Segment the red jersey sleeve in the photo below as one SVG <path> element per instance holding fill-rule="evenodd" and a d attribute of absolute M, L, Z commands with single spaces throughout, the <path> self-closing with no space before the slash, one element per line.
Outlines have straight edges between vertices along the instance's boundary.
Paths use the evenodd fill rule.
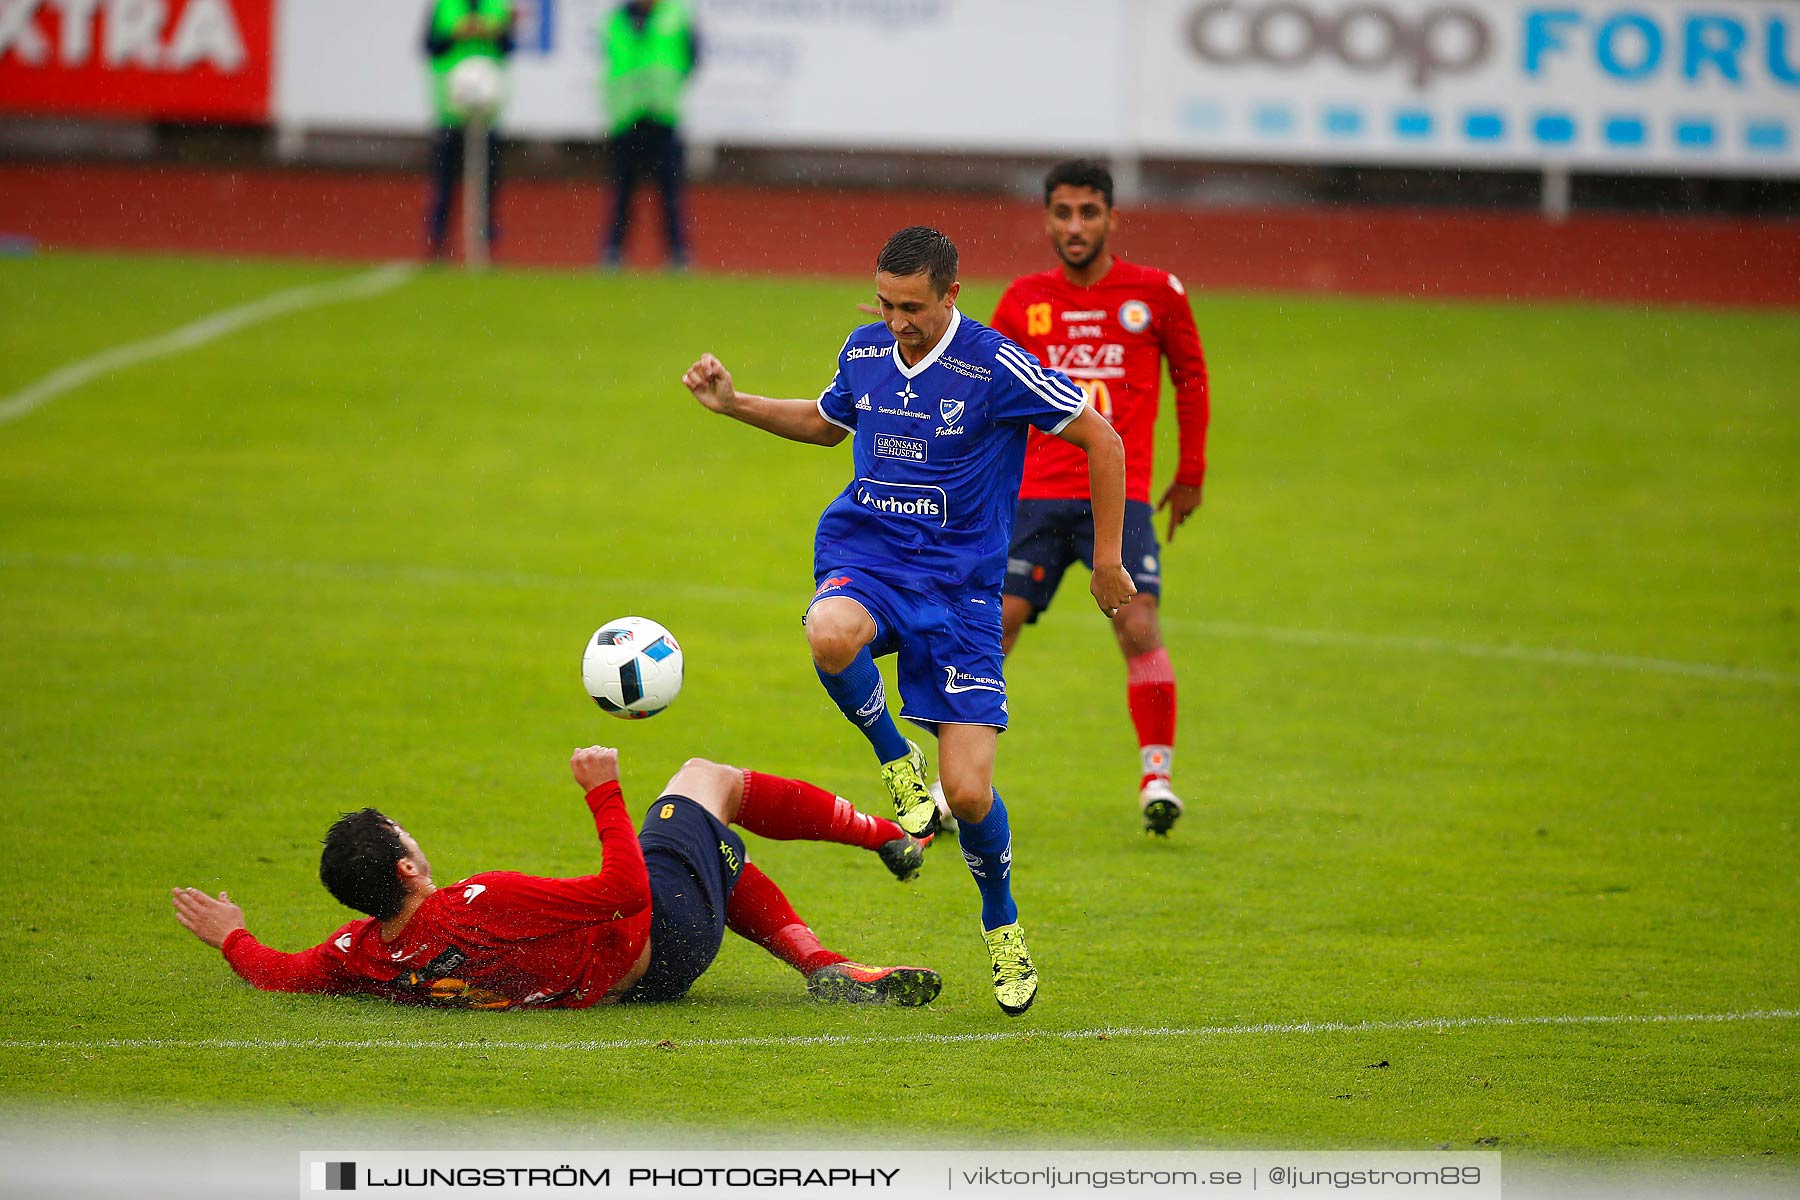
<path fill-rule="evenodd" d="M 1164 297 L 1164 314 L 1157 326 L 1162 351 L 1168 362 L 1174 388 L 1179 437 L 1175 482 L 1196 487 L 1203 485 L 1206 463 L 1206 439 L 1210 417 L 1209 379 L 1201 342 L 1184 289 L 1176 277 L 1170 274 L 1167 278 L 1169 294 Z"/>
<path fill-rule="evenodd" d="M 332 939 L 304 951 L 286 953 L 269 948 L 243 929 L 234 930 L 222 943 L 221 952 L 234 972 L 258 989 L 288 992 L 323 992 L 343 994 L 364 990 L 362 981 L 346 967 L 346 952 L 336 942 L 352 934 L 360 922 L 353 922 L 334 934 Z"/>
<path fill-rule="evenodd" d="M 616 782 L 601 785 L 587 794 L 587 803 L 593 814 L 602 852 L 602 870 L 597 874 L 573 878 L 548 878 L 510 873 L 494 873 L 476 878 L 493 880 L 496 887 L 502 888 L 507 902 L 503 920 L 496 915 L 483 918 L 497 925 L 492 931 L 507 938 L 536 938 L 583 926 L 629 918 L 647 910 L 651 902 L 648 876 L 642 850 L 624 805 L 621 789 Z"/>
<path fill-rule="evenodd" d="M 1004 336 L 1030 350 L 1026 342 L 1026 326 L 1024 304 L 1015 285 L 1009 285 L 997 305 L 989 326 Z"/>

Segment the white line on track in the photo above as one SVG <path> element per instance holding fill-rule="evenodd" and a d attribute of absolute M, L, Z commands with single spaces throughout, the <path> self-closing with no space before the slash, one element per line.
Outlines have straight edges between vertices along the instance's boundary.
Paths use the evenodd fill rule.
<path fill-rule="evenodd" d="M 19 419 L 64 394 L 103 375 L 147 361 L 191 350 L 247 327 L 297 311 L 377 295 L 409 279 L 414 269 L 404 264 L 390 264 L 367 273 L 273 293 L 258 300 L 217 312 L 167 333 L 115 347 L 57 369 L 22 390 L 0 400 L 0 424 Z"/>
<path fill-rule="evenodd" d="M 1523 645 L 1459 642 L 1433 638 L 1263 626 L 1172 617 L 1164 614 L 1163 626 L 1225 639 L 1265 641 L 1282 644 L 1315 645 L 1539 663 L 1783 687 L 1800 687 L 1800 674 L 1753 667 Z M 421 585 L 538 588 L 595 587 L 593 578 L 571 575 L 394 564 L 164 556 L 12 553 L 0 552 L 0 566 L 50 565 L 69 569 L 310 577 L 355 580 L 392 580 Z M 797 590 L 757 589 L 724 585 L 682 584 L 660 586 L 659 594 L 716 603 L 759 603 L 788 608 L 804 601 L 806 594 Z"/>
<path fill-rule="evenodd" d="M 820 1035 L 783 1037 L 697 1038 L 673 1039 L 679 1048 L 734 1049 L 984 1043 L 1040 1039 L 1072 1041 L 1138 1038 L 1215 1039 L 1227 1037 L 1374 1033 L 1483 1028 L 1619 1026 L 1787 1021 L 1800 1018 L 1800 1010 L 1773 1009 L 1720 1013 L 1431 1018 L 1360 1022 L 1305 1022 L 1193 1027 L 1099 1027 L 1076 1030 L 1011 1030 L 957 1034 L 922 1033 L 884 1036 Z M 580 1052 L 614 1052 L 664 1047 L 666 1040 L 650 1038 L 550 1041 L 400 1039 L 396 1038 L 350 1039 L 113 1038 L 80 1040 L 0 1039 L 0 1050 L 110 1050 L 482 1050 Z"/>

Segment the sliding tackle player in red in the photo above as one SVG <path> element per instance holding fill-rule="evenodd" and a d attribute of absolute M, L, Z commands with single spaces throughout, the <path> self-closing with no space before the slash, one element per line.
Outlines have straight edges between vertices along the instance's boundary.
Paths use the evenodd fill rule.
<path fill-rule="evenodd" d="M 619 785 L 616 750 L 597 746 L 575 751 L 570 766 L 594 819 L 603 859 L 599 873 L 565 880 L 502 871 L 484 872 L 439 889 L 424 854 L 409 833 L 372 807 L 345 815 L 327 832 L 320 867 L 321 882 L 342 904 L 365 914 L 306 951 L 285 954 L 262 944 L 246 930 L 243 911 L 222 892 L 216 898 L 193 888 L 173 888 L 175 918 L 255 987 L 269 990 L 373 995 L 400 1003 L 483 1009 L 526 1007 L 580 1008 L 614 1002 L 679 999 L 712 962 L 727 926 L 803 973 L 808 992 L 820 1000 L 924 1005 L 936 997 L 941 985 L 937 972 L 917 967 L 869 967 L 823 946 L 776 885 L 751 862 L 732 824 L 770 838 L 828 841 L 870 849 L 901 880 L 913 878 L 923 859 L 923 842 L 810 784 L 693 758 L 672 777 L 634 837 Z"/>
<path fill-rule="evenodd" d="M 1179 431 L 1179 462 L 1156 508 L 1169 510 L 1168 541 L 1201 503 L 1209 401 L 1206 363 L 1185 292 L 1176 276 L 1115 257 L 1107 244 L 1115 224 L 1112 177 L 1104 166 L 1074 159 L 1051 168 L 1044 185 L 1047 231 L 1060 261 L 1058 269 L 1014 279 L 998 305 L 991 326 L 1079 385 L 1120 436 L 1127 457 L 1123 561 L 1137 589 L 1137 599 L 1112 616 L 1113 631 L 1128 668 L 1127 701 L 1140 746 L 1140 808 L 1146 831 L 1166 835 L 1183 810 L 1170 781 L 1176 718 L 1176 683 L 1158 617 L 1162 564 L 1149 503 L 1155 426 L 1165 357 L 1173 380 Z M 1077 559 L 1092 567 L 1094 532 L 1086 459 L 1074 446 L 1034 432 L 1029 439 L 1003 590 L 1003 644 L 1009 654 L 1021 630 L 1047 609 L 1069 564 Z"/>

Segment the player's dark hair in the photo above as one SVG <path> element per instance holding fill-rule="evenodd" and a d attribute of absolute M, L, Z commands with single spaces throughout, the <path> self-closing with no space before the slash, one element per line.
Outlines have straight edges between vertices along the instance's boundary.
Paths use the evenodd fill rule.
<path fill-rule="evenodd" d="M 377 810 L 368 807 L 341 816 L 325 835 L 319 870 L 321 882 L 339 903 L 380 920 L 398 915 L 405 901 L 405 890 L 395 868 L 408 853 L 392 821 Z"/>
<path fill-rule="evenodd" d="M 876 271 L 902 277 L 926 273 L 938 297 L 945 295 L 958 278 L 959 258 L 958 251 L 950 238 L 930 227 L 914 226 L 898 231 L 888 239 L 877 259 Z"/>
<path fill-rule="evenodd" d="M 1062 186 L 1093 189 L 1102 195 L 1108 209 L 1114 206 L 1114 187 L 1111 173 L 1104 165 L 1092 159 L 1073 159 L 1058 163 L 1050 169 L 1044 180 L 1044 199 L 1047 207 L 1056 188 Z"/>

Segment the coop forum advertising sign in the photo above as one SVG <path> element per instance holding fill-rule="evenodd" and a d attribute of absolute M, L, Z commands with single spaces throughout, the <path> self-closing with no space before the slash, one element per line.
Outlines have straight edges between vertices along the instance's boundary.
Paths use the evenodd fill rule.
<path fill-rule="evenodd" d="M 1130 33 L 1140 70 L 1128 122 L 1143 153 L 1352 162 L 1526 166 L 1563 164 L 1591 169 L 1800 174 L 1800 5 L 1789 3 L 1568 2 L 1539 4 L 1481 0 L 1144 0 Z"/>
<path fill-rule="evenodd" d="M 729 146 L 845 147 L 868 151 L 1131 155 L 1203 159 L 1800 176 L 1800 2 L 1773 0 L 1097 0 L 692 0 L 705 49 L 686 107 L 689 139 Z M 0 110 L 276 123 L 295 129 L 418 132 L 430 125 L 421 34 L 428 0 L 0 0 Z M 501 126 L 510 137 L 601 138 L 599 29 L 617 0 L 515 0 L 519 34 Z"/>

